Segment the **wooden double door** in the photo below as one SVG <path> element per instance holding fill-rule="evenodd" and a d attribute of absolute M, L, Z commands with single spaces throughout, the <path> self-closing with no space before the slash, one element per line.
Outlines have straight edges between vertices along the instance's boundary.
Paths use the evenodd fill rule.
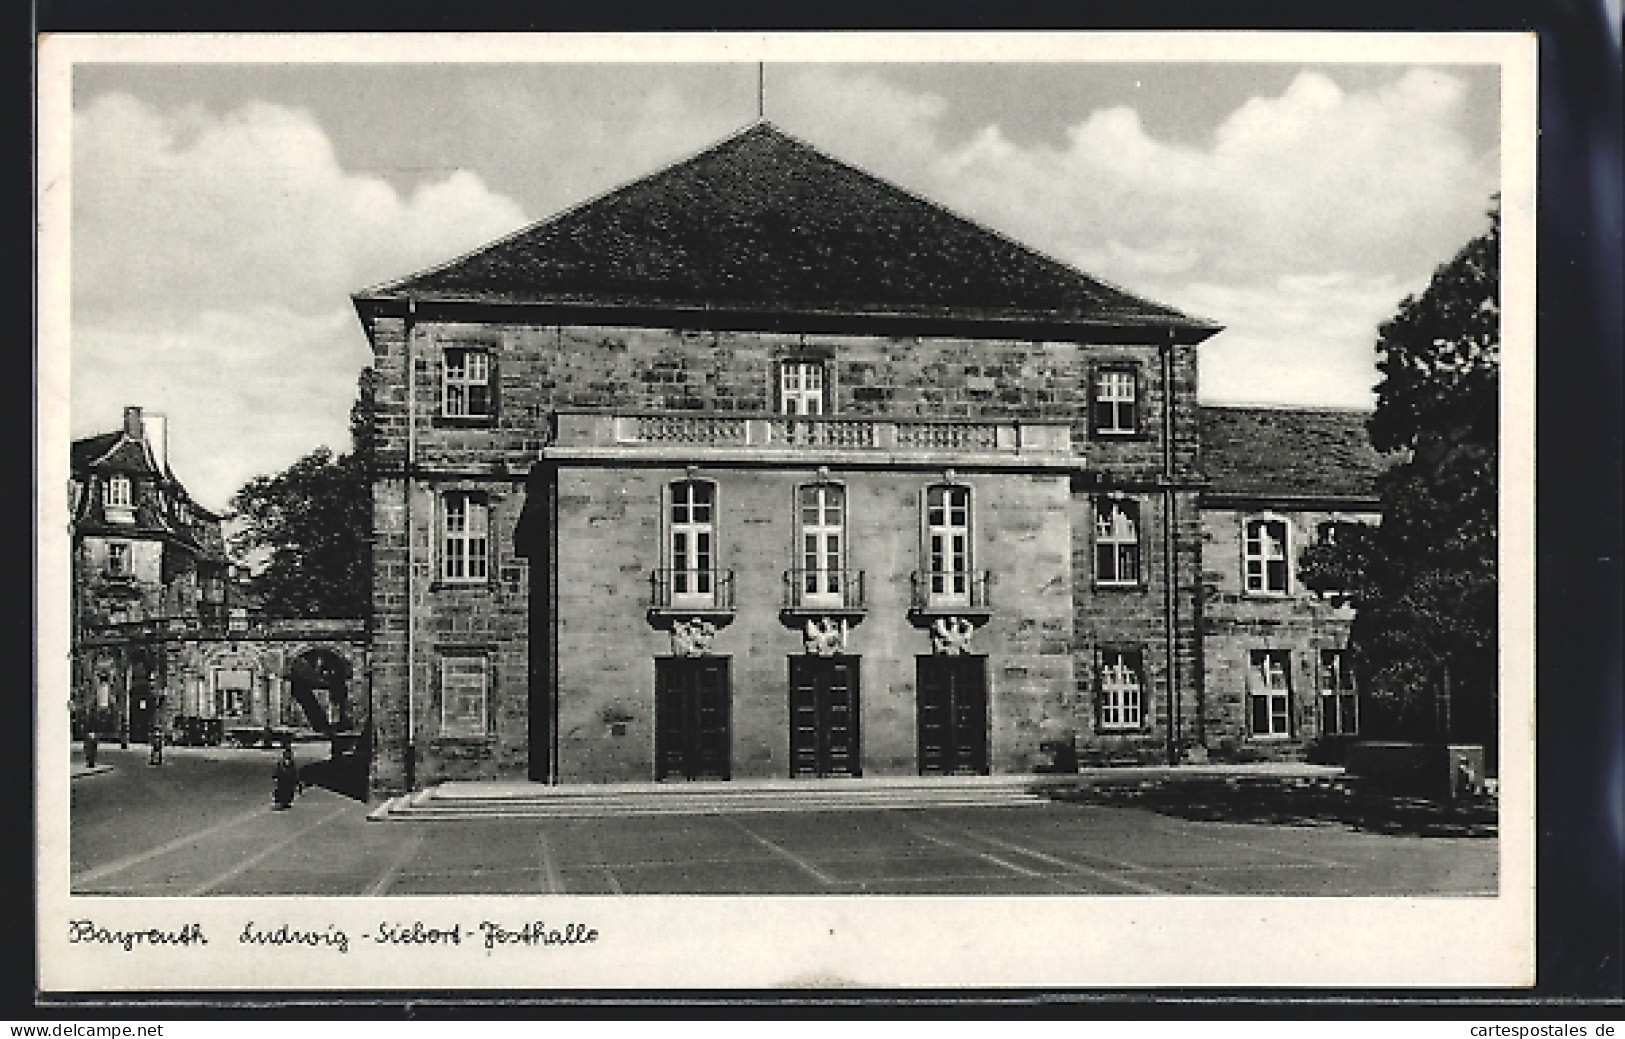
<path fill-rule="evenodd" d="M 980 775 L 989 773 L 987 665 L 985 656 L 957 655 L 934 655 L 917 657 L 917 707 L 919 770 L 922 775 Z"/>
<path fill-rule="evenodd" d="M 726 657 L 656 658 L 656 779 L 730 779 L 731 700 L 730 659 Z"/>
<path fill-rule="evenodd" d="M 793 776 L 861 776 L 859 736 L 859 657 L 850 655 L 822 656 L 789 656 L 790 686 L 790 771 Z"/>

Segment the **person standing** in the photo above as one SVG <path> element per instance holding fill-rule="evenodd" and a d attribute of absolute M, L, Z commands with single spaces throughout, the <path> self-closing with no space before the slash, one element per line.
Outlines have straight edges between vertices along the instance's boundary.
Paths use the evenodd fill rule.
<path fill-rule="evenodd" d="M 300 787 L 297 765 L 294 760 L 292 748 L 289 746 L 284 748 L 273 775 L 274 785 L 273 796 L 276 810 L 285 810 L 290 807 Z"/>
<path fill-rule="evenodd" d="M 149 738 L 150 745 L 149 766 L 160 766 L 163 762 L 163 755 L 164 737 L 162 727 L 154 725 Z"/>
<path fill-rule="evenodd" d="M 83 743 L 84 760 L 87 768 L 92 770 L 96 767 L 99 748 L 98 738 L 93 725 L 86 728 Z"/>

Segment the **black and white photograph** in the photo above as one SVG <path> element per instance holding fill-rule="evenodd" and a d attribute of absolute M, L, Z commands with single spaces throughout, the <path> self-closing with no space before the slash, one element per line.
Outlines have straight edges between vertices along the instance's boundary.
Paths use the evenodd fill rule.
<path fill-rule="evenodd" d="M 1141 34 L 52 38 L 41 48 L 38 724 L 41 980 L 45 989 L 1317 984 L 1518 986 L 1532 984 L 1533 43 L 1518 34 Z"/>

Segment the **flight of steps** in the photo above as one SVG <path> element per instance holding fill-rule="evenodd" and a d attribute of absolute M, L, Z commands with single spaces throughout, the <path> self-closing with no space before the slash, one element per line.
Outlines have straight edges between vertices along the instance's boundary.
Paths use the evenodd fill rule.
<path fill-rule="evenodd" d="M 384 801 L 368 815 L 374 821 L 417 821 L 495 818 L 584 818 L 600 816 L 689 815 L 778 812 L 873 810 L 906 808 L 1041 805 L 1052 803 L 1043 791 L 1047 777 L 1019 776 L 920 777 L 852 779 L 698 781 L 669 783 L 544 785 L 532 783 L 449 782 Z"/>

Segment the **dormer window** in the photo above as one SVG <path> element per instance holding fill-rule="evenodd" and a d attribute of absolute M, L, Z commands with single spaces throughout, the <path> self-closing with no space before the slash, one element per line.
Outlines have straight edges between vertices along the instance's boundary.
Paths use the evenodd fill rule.
<path fill-rule="evenodd" d="M 108 507 L 117 508 L 131 508 L 132 488 L 130 478 L 123 476 L 114 476 L 109 479 L 106 486 L 105 503 Z"/>

